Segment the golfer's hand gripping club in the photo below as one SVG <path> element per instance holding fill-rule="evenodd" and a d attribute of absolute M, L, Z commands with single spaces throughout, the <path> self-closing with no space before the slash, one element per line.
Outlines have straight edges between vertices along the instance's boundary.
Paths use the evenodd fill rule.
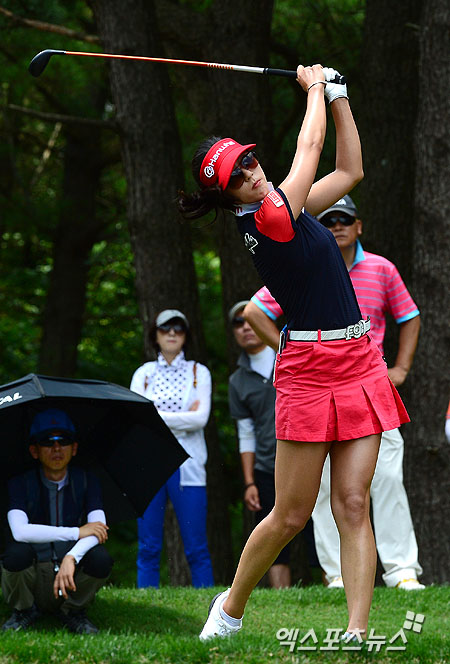
<path fill-rule="evenodd" d="M 342 85 L 346 83 L 346 78 L 334 69 L 325 67 L 322 69 L 324 70 L 325 80 Z M 265 68 L 264 73 L 272 75 L 282 76 L 297 79 L 297 71 L 291 70 L 286 70 L 269 68 Z M 327 78 L 326 72 L 333 72 L 333 74 L 329 73 L 330 78 Z"/>
<path fill-rule="evenodd" d="M 347 88 L 345 81 L 345 77 L 342 77 L 335 69 L 326 67 L 322 69 L 327 83 L 325 87 L 324 94 L 330 104 L 338 98 L 344 98 L 348 99 Z"/>

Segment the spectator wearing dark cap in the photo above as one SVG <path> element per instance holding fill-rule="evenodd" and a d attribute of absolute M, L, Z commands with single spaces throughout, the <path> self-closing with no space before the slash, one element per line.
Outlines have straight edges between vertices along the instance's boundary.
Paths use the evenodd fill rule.
<path fill-rule="evenodd" d="M 80 634 L 97 633 L 98 629 L 86 616 L 85 609 L 111 573 L 112 560 L 103 545 L 107 538 L 107 528 L 99 483 L 92 474 L 70 464 L 77 451 L 78 445 L 75 427 L 66 412 L 56 409 L 48 409 L 35 416 L 30 431 L 30 454 L 39 462 L 35 469 L 11 479 L 8 485 L 9 499 L 8 521 L 13 539 L 7 544 L 2 560 L 2 589 L 5 600 L 13 610 L 12 616 L 1 626 L 3 630 L 20 630 L 29 628 L 43 612 L 56 612 L 62 622 L 70 631 Z"/>
<path fill-rule="evenodd" d="M 207 540 L 206 525 L 207 505 L 205 464 L 207 459 L 207 451 L 204 432 L 209 417 L 211 405 L 211 374 L 204 365 L 185 358 L 185 350 L 190 338 L 190 326 L 186 317 L 180 310 L 168 309 L 159 313 L 150 331 L 150 338 L 157 355 L 156 361 L 146 363 L 137 369 L 132 378 L 130 389 L 153 401 L 160 415 L 190 457 L 181 466 L 169 479 L 152 500 L 142 518 L 138 519 L 137 587 L 158 587 L 160 578 L 160 559 L 163 542 L 163 528 L 166 504 L 168 499 L 172 502 L 177 518 L 194 587 L 212 586 L 214 582 Z"/>
<path fill-rule="evenodd" d="M 382 353 L 386 326 L 385 316 L 388 312 L 399 326 L 398 350 L 394 365 L 388 369 L 389 378 L 396 387 L 402 385 L 411 367 L 418 340 L 420 325 L 419 311 L 405 286 L 395 265 L 383 257 L 363 250 L 359 239 L 362 233 L 362 224 L 356 207 L 350 196 L 346 195 L 317 216 L 318 220 L 333 233 L 350 275 L 362 314 L 370 317 L 370 335 Z M 377 463 L 370 490 L 376 543 L 379 557 L 384 569 L 383 579 L 387 586 L 405 590 L 422 590 L 425 586 L 417 580 L 423 572 L 418 560 L 418 549 L 407 496 L 403 482 L 403 465 L 404 443 L 399 428 L 383 431 Z M 330 460 L 328 456 L 324 466 L 321 485 L 313 513 L 314 531 L 318 557 L 327 579 L 329 588 L 343 588 L 341 571 L 339 537 L 330 506 Z M 274 347 L 278 342 L 278 330 L 273 323 L 283 312 L 265 286 L 254 295 L 245 313 L 260 335 Z"/>
<path fill-rule="evenodd" d="M 236 423 L 244 482 L 244 500 L 247 508 L 255 514 L 255 522 L 259 523 L 273 508 L 275 500 L 274 470 L 276 446 L 275 423 L 275 390 L 272 383 L 272 379 L 275 357 L 275 352 L 258 337 L 250 325 L 242 316 L 243 311 L 249 300 L 236 302 L 229 312 L 229 321 L 232 327 L 235 340 L 242 351 L 238 360 L 238 369 L 230 376 L 228 393 L 230 413 Z M 280 553 L 268 571 L 269 583 L 273 588 L 290 587 L 291 579 L 289 563 L 289 543 Z"/>

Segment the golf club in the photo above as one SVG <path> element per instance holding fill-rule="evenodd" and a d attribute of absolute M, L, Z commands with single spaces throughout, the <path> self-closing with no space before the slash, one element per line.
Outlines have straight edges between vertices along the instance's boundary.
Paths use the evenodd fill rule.
<path fill-rule="evenodd" d="M 214 63 L 163 58 L 159 58 L 140 56 L 109 54 L 90 52 L 67 51 L 61 50 L 46 49 L 37 54 L 31 61 L 28 69 L 31 74 L 36 77 L 40 76 L 46 67 L 50 59 L 54 55 L 58 55 L 81 56 L 140 61 L 145 61 L 165 63 L 186 65 L 220 69 L 250 73 L 264 74 L 281 76 L 296 79 L 297 75 L 296 71 L 268 68 L 264 68 L 240 65 Z M 332 82 L 337 83 L 344 84 L 346 81 L 344 76 L 336 76 Z"/>

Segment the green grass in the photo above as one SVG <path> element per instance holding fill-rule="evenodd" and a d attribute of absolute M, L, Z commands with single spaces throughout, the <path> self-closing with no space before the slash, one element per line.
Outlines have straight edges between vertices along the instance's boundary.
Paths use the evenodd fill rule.
<path fill-rule="evenodd" d="M 407 611 L 426 615 L 421 634 L 405 630 L 408 641 L 404 652 L 388 653 L 385 646 L 378 652 L 349 653 L 320 651 L 328 628 L 345 628 L 346 610 L 344 591 L 328 590 L 318 585 L 277 591 L 266 589 L 255 589 L 247 608 L 243 630 L 232 638 L 201 643 L 198 639 L 214 590 L 164 587 L 158 590 L 143 590 L 109 587 L 101 590 L 88 615 L 101 629 L 100 634 L 92 636 L 76 636 L 66 632 L 52 617 L 43 618 L 35 628 L 23 633 L 2 633 L 0 637 L 0 664 L 27 663 L 88 664 L 145 664 L 149 662 L 161 664 L 182 664 L 210 662 L 216 664 L 240 663 L 263 664 L 270 662 L 306 664 L 310 662 L 357 662 L 371 660 L 378 663 L 401 661 L 416 664 L 447 663 L 450 650 L 449 637 L 449 610 L 450 590 L 449 586 L 429 587 L 423 591 L 407 592 L 384 588 L 375 588 L 370 623 L 376 634 L 386 636 L 388 641 L 403 625 Z M 318 639 L 315 652 L 291 652 L 277 642 L 276 633 L 281 627 L 299 628 L 299 639 L 313 628 Z M 0 606 L 0 620 L 4 620 L 10 613 L 3 602 Z"/>

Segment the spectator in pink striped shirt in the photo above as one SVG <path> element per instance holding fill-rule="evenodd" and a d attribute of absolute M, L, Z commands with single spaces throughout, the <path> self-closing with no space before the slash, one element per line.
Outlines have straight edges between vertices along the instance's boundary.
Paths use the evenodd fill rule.
<path fill-rule="evenodd" d="M 388 369 L 389 377 L 396 387 L 403 384 L 411 367 L 418 339 L 420 324 L 419 310 L 410 295 L 395 265 L 381 256 L 364 251 L 358 238 L 362 232 L 362 223 L 352 199 L 348 195 L 317 216 L 318 220 L 333 233 L 349 271 L 363 318 L 370 316 L 371 322 L 370 334 L 382 353 L 386 324 L 385 314 L 390 314 L 400 326 L 397 354 L 394 366 Z M 376 545 L 384 570 L 383 579 L 387 586 L 410 590 L 419 590 L 425 587 L 417 580 L 423 571 L 418 561 L 418 550 L 406 492 L 403 483 L 403 464 L 404 442 L 399 429 L 383 432 L 377 464 L 371 487 L 371 494 Z M 330 588 L 343 588 L 340 566 L 339 537 L 330 506 L 330 462 L 328 457 L 323 472 L 321 487 L 313 514 L 314 530 L 317 554 Z M 279 333 L 274 321 L 284 313 L 265 286 L 254 295 L 243 314 L 261 339 L 276 349 Z"/>

